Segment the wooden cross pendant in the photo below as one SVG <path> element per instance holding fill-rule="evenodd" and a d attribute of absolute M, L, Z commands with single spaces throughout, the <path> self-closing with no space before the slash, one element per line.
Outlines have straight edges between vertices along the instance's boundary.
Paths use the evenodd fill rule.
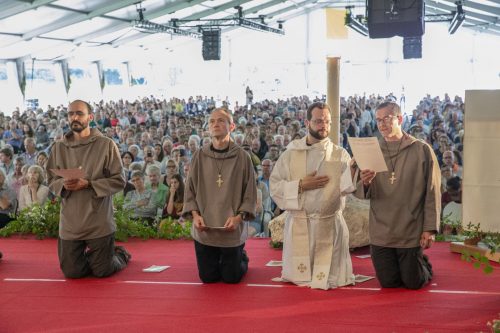
<path fill-rule="evenodd" d="M 391 184 L 394 184 L 395 179 L 396 181 L 395 172 L 392 172 L 391 177 L 389 179 L 391 182 Z"/>
<path fill-rule="evenodd" d="M 221 177 L 221 174 L 218 174 L 218 178 L 216 182 L 217 183 L 219 188 L 221 187 L 223 182 L 224 182 Z"/>

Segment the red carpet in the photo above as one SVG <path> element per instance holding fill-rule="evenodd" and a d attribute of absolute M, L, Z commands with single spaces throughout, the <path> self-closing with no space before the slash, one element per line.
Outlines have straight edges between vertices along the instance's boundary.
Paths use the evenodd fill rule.
<path fill-rule="evenodd" d="M 0 263 L 0 332 L 253 332 L 488 332 L 487 322 L 497 317 L 500 310 L 500 267 L 496 264 L 494 274 L 487 275 L 460 260 L 460 256 L 449 252 L 448 243 L 437 243 L 428 253 L 435 271 L 435 277 L 430 285 L 419 291 L 396 289 L 380 290 L 377 280 L 372 280 L 350 287 L 327 291 L 313 290 L 292 285 L 272 282 L 271 278 L 279 276 L 280 267 L 265 267 L 268 260 L 281 260 L 281 251 L 269 249 L 268 240 L 254 239 L 247 242 L 250 265 L 248 274 L 239 285 L 216 284 L 205 285 L 199 284 L 192 241 L 132 240 L 124 244 L 134 258 L 125 270 L 107 279 L 86 278 L 79 280 L 65 280 L 58 267 L 56 248 L 56 240 L 13 239 L 0 239 L 0 250 L 5 254 Z M 374 275 L 370 259 L 352 257 L 356 274 Z M 142 269 L 153 264 L 172 266 L 162 273 L 143 273 Z"/>

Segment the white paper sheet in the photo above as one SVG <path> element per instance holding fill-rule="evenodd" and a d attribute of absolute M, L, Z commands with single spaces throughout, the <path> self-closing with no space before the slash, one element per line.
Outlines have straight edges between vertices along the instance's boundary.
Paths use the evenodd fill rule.
<path fill-rule="evenodd" d="M 61 177 L 65 179 L 74 179 L 85 178 L 85 173 L 83 169 L 79 168 L 75 168 L 71 169 L 50 169 L 50 171 L 54 173 L 56 175 Z"/>
<path fill-rule="evenodd" d="M 281 267 L 282 265 L 282 261 L 274 260 L 270 260 L 266 265 L 266 266 L 273 267 Z"/>
<path fill-rule="evenodd" d="M 354 257 L 358 258 L 363 259 L 371 258 L 371 255 L 370 254 L 367 254 L 363 255 L 357 255 Z"/>
<path fill-rule="evenodd" d="M 161 272 L 165 270 L 171 266 L 164 266 L 152 265 L 152 266 L 145 268 L 141 271 L 146 272 Z"/>
<path fill-rule="evenodd" d="M 355 281 L 356 283 L 360 283 L 370 280 L 375 278 L 371 276 L 367 276 L 358 274 L 356 275 L 355 276 Z"/>
<path fill-rule="evenodd" d="M 348 137 L 349 144 L 352 151 L 357 164 L 361 170 L 371 170 L 377 172 L 381 172 L 388 171 L 388 169 L 381 151 L 379 143 L 377 137 L 356 138 L 352 137 Z"/>

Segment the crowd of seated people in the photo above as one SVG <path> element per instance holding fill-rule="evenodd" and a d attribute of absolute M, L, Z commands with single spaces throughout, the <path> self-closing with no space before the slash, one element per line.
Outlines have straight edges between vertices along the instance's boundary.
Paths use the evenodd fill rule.
<path fill-rule="evenodd" d="M 97 128 L 116 143 L 120 152 L 128 183 L 123 192 L 125 207 L 132 209 L 134 217 L 141 218 L 149 223 L 162 218 L 182 219 L 179 215 L 182 209 L 184 184 L 189 173 L 191 157 L 197 150 L 211 143 L 207 125 L 208 116 L 216 104 L 215 99 L 198 96 L 184 100 L 176 98 L 162 100 L 150 97 L 132 101 L 123 100 L 92 103 L 95 117 L 89 126 Z M 34 203 L 42 204 L 51 196 L 47 187 L 45 165 L 53 143 L 61 139 L 69 129 L 67 120 L 66 107 L 61 105 L 44 109 L 13 111 L 12 115 L 0 114 L 0 222 L 4 225 L 10 221 L 10 212 L 28 207 Z M 269 176 L 275 163 L 290 141 L 304 137 L 307 132 L 304 122 L 307 106 L 318 99 L 310 99 L 305 95 L 276 101 L 266 100 L 246 105 L 231 104 L 227 101 L 221 102 L 232 112 L 236 126 L 232 139 L 247 151 L 255 167 L 257 184 L 259 189 L 259 216 L 250 223 L 252 234 L 258 236 L 268 236 L 267 223 L 280 212 L 269 195 Z M 461 202 L 461 190 L 457 192 L 457 181 L 461 187 L 464 105 L 460 97 L 451 98 L 446 94 L 444 98 L 425 96 L 410 114 L 404 117 L 403 129 L 410 134 L 429 143 L 435 151 L 441 167 L 443 180 L 443 204 L 450 200 Z M 347 136 L 378 136 L 374 114 L 378 104 L 389 99 L 397 100 L 393 95 L 385 96 L 370 95 L 340 98 L 340 144 L 350 152 Z"/>

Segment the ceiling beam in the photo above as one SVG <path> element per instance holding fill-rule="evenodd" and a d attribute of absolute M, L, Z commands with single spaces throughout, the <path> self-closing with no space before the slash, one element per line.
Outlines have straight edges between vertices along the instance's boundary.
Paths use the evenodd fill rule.
<path fill-rule="evenodd" d="M 90 12 L 67 7 L 54 4 L 50 4 L 46 7 L 66 11 L 86 15 L 88 15 Z M 106 15 L 106 13 L 111 12 L 114 10 L 110 10 L 112 11 L 107 11 L 101 15 L 100 16 L 100 17 L 124 22 L 128 22 L 129 20 L 130 19 L 125 19 L 113 16 Z M 135 4 L 133 3 L 132 3 L 128 5 Z M 126 7 L 125 5 L 121 8 Z"/>
<path fill-rule="evenodd" d="M 463 1 L 463 7 L 467 7 L 471 8 L 485 12 L 495 15 L 500 16 L 500 8 L 488 5 L 483 4 L 478 2 L 468 1 Z M 456 0 L 439 0 L 453 6 L 457 6 L 455 4 Z"/>
<path fill-rule="evenodd" d="M 5 1 L 0 7 L 0 20 L 5 18 L 19 14 L 29 10 L 32 10 L 56 1 L 57 0 L 37 0 L 28 2 L 12 1 Z"/>
<path fill-rule="evenodd" d="M 297 9 L 310 3 L 318 1 L 319 0 L 307 0 L 300 3 L 295 4 L 291 6 L 286 7 L 277 11 L 265 15 L 266 18 L 271 18 L 271 22 L 265 22 L 267 23 L 271 23 L 278 22 L 276 21 L 283 19 L 281 18 L 273 18 L 274 15 L 274 17 L 281 14 L 285 13 L 294 9 Z M 235 27 L 230 27 L 223 29 L 224 33 L 232 31 L 239 28 L 241 28 L 237 26 L 233 26 Z M 328 3 L 322 3 L 322 5 L 326 6 L 330 4 Z M 303 11 L 308 10 L 307 8 Z M 251 9 L 247 10 L 250 11 Z"/>
<path fill-rule="evenodd" d="M 281 3 L 288 1 L 289 0 L 271 0 L 273 1 L 266 2 L 257 6 L 256 6 L 243 10 L 243 15 L 250 14 L 258 14 L 259 11 L 263 10 Z M 231 27 L 223 29 L 223 32 L 227 32 L 238 28 L 240 27 L 236 26 L 235 27 Z M 231 19 L 235 17 L 235 15 L 229 15 L 223 18 L 224 19 Z M 197 31 L 198 28 L 192 28 L 188 31 Z"/>
<path fill-rule="evenodd" d="M 266 17 L 271 18 L 281 15 L 292 10 L 301 9 L 301 7 L 302 7 L 308 4 L 317 2 L 317 0 L 308 0 L 298 3 L 294 3 L 290 6 L 286 7 L 270 13 L 266 14 Z M 325 6 L 328 4 L 324 3 Z"/>
<path fill-rule="evenodd" d="M 24 40 L 28 40 L 59 29 L 88 20 L 93 18 L 98 17 L 110 12 L 123 8 L 134 4 L 138 0 L 124 0 L 120 1 L 113 1 L 97 8 L 86 14 L 75 13 L 62 18 L 52 23 L 33 30 L 23 34 L 22 39 Z"/>
<path fill-rule="evenodd" d="M 222 4 L 218 6 L 193 14 L 181 19 L 182 20 L 195 20 L 203 18 L 217 13 L 228 9 L 232 9 L 237 6 L 239 6 L 248 2 L 253 1 L 251 0 L 234 0 L 227 3 Z"/>
<path fill-rule="evenodd" d="M 257 6 L 249 8 L 245 10 L 243 10 L 243 14 L 256 14 L 260 11 L 268 8 L 282 3 L 288 1 L 286 0 L 274 0 L 272 1 L 266 2 Z M 232 16 L 228 16 L 225 18 L 229 18 Z"/>
<path fill-rule="evenodd" d="M 218 6 L 201 11 L 202 12 L 195 13 L 186 17 L 179 19 L 181 21 L 185 20 L 190 21 L 194 21 L 217 13 L 222 11 L 236 7 L 253 0 L 234 0 L 227 3 L 222 4 Z M 116 47 L 133 41 L 139 39 L 146 37 L 149 34 L 138 33 L 133 35 L 116 41 L 112 43 L 112 46 Z M 178 22 L 178 25 L 181 26 L 184 22 Z"/>
<path fill-rule="evenodd" d="M 345 5 L 339 6 L 338 7 L 331 3 L 319 3 L 315 5 L 315 6 L 307 8 L 304 9 L 299 12 L 294 13 L 287 16 L 279 17 L 274 19 L 274 21 L 282 20 L 285 21 L 298 17 L 302 15 L 310 13 L 317 10 L 322 9 L 326 7 L 331 8 L 345 8 Z"/>
<path fill-rule="evenodd" d="M 489 31 L 493 32 L 500 33 L 500 27 L 499 25 L 495 25 L 491 23 L 486 22 L 474 19 L 471 18 L 466 16 L 466 18 L 464 21 L 463 26 L 466 28 L 471 29 L 476 26 L 473 30 L 485 32 L 489 30 Z M 449 14 L 445 11 L 433 8 L 428 8 L 427 10 L 435 14 Z M 468 26 L 465 25 L 470 25 Z"/>
<path fill-rule="evenodd" d="M 466 18 L 474 18 L 488 22 L 494 24 L 500 23 L 498 19 L 498 17 L 481 14 L 469 11 L 465 11 L 465 14 Z M 426 8 L 430 8 L 429 7 L 438 9 L 451 13 L 452 11 L 456 11 L 456 7 L 443 4 L 439 2 L 432 0 L 427 0 L 426 3 Z"/>
<path fill-rule="evenodd" d="M 306 0 L 305 2 L 299 3 L 295 5 L 284 8 L 272 13 L 267 14 L 266 17 L 273 17 L 281 15 L 291 10 L 300 8 L 308 4 L 313 3 L 318 3 L 316 5 L 308 8 L 305 8 L 301 11 L 290 15 L 285 18 L 287 19 L 281 17 L 276 20 L 284 20 L 292 18 L 309 13 L 316 10 L 321 9 L 328 7 L 328 8 L 345 9 L 346 6 L 351 5 L 355 5 L 357 2 L 339 2 L 335 3 L 329 2 L 320 2 L 317 0 Z M 365 6 L 364 2 L 358 2 L 358 6 Z"/>
<path fill-rule="evenodd" d="M 196 0 L 190 1 L 182 0 L 178 0 L 171 3 L 167 6 L 155 11 L 149 12 L 145 11 L 144 16 L 145 20 L 152 20 L 162 16 L 164 16 L 186 8 L 192 6 L 199 4 L 208 0 Z M 117 23 L 113 25 L 93 32 L 79 37 L 73 40 L 74 44 L 79 44 L 93 39 L 98 37 L 118 31 L 134 25 L 134 20 L 130 20 L 130 22 L 126 23 Z"/>

